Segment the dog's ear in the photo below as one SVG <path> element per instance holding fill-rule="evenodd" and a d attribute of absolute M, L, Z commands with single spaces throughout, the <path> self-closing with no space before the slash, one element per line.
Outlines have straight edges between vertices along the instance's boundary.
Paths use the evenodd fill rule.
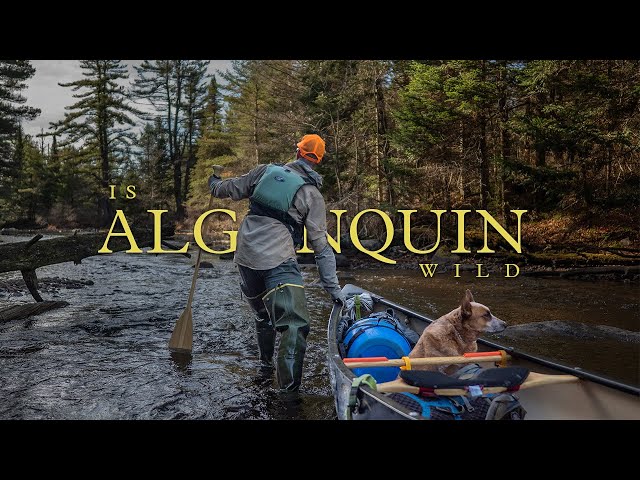
<path fill-rule="evenodd" d="M 471 292 L 469 289 L 466 289 L 465 296 L 465 298 L 467 298 L 469 302 L 475 302 L 475 301 Z"/>
<path fill-rule="evenodd" d="M 472 314 L 472 309 L 471 302 L 474 302 L 471 292 L 467 289 L 463 298 L 461 302 L 461 315 L 462 319 L 469 318 Z"/>

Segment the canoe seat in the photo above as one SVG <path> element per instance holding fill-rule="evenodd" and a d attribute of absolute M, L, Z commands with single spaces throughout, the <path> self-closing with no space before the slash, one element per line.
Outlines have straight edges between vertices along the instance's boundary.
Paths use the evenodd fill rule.
<path fill-rule="evenodd" d="M 519 386 L 526 380 L 529 374 L 529 370 L 521 367 L 506 367 L 502 368 L 497 368 L 483 369 L 476 375 L 468 379 L 461 379 L 449 376 L 439 372 L 412 370 L 404 371 L 400 372 L 400 376 L 407 384 L 418 387 L 429 389 L 437 389 L 460 388 L 477 385 L 485 387 L 504 387 L 511 389 Z"/>

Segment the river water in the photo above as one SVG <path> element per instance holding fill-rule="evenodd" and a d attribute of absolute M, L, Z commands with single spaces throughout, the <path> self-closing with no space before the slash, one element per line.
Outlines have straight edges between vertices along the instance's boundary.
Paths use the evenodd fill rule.
<path fill-rule="evenodd" d="M 241 300 L 236 269 L 232 262 L 207 257 L 214 267 L 200 270 L 193 308 L 194 328 L 194 354 L 190 361 L 171 357 L 166 345 L 174 325 L 186 304 L 194 260 L 177 255 L 133 255 L 119 253 L 88 258 L 76 267 L 70 263 L 48 266 L 37 270 L 45 300 L 65 300 L 71 305 L 24 320 L 0 323 L 0 419 L 161 419 L 184 418 L 237 419 L 330 419 L 335 417 L 326 361 L 326 327 L 330 306 L 328 297 L 318 285 L 315 269 L 303 269 L 312 321 L 300 402 L 284 402 L 275 392 L 273 379 L 260 376 L 250 308 Z M 426 280 L 419 271 L 383 270 L 355 270 L 342 272 L 341 283 L 355 283 L 435 318 L 455 308 L 465 288 L 471 288 L 476 300 L 489 306 L 495 315 L 512 325 L 502 334 L 494 336 L 497 341 L 574 366 L 579 366 L 637 386 L 640 344 L 639 286 L 612 282 L 590 283 L 578 281 L 521 277 L 514 279 L 465 277 L 457 279 L 445 273 Z M 13 287 L 0 290 L 0 307 L 32 300 L 26 289 L 13 282 L 20 273 L 0 274 L 0 281 Z M 81 288 L 66 288 L 56 277 L 94 282 Z M 2 242 L 22 241 L 27 238 L 1 236 Z"/>

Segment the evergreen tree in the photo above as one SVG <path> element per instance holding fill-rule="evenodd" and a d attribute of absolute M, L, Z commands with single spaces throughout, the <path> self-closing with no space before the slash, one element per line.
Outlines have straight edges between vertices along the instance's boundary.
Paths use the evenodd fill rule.
<path fill-rule="evenodd" d="M 202 84 L 209 61 L 165 60 L 145 61 L 136 68 L 139 77 L 135 79 L 134 90 L 139 97 L 149 102 L 155 111 L 146 118 L 161 118 L 167 133 L 169 158 L 171 159 L 173 174 L 173 191 L 177 220 L 185 217 L 184 203 L 187 193 L 183 185 L 184 156 L 187 145 L 192 149 L 197 131 L 197 113 L 204 93 Z"/>
<path fill-rule="evenodd" d="M 193 180 L 190 185 L 190 197 L 189 204 L 191 208 L 201 209 L 207 202 L 210 194 L 207 182 L 212 172 L 213 165 L 222 165 L 227 167 L 238 159 L 234 155 L 230 134 L 224 129 L 223 121 L 221 96 L 216 78 L 213 76 L 208 84 L 205 104 L 200 122 L 200 135 L 197 142 L 196 157 Z"/>
<path fill-rule="evenodd" d="M 126 149 L 135 138 L 129 127 L 136 125 L 128 114 L 141 114 L 129 103 L 129 95 L 119 81 L 128 79 L 127 67 L 118 60 L 82 60 L 80 64 L 85 78 L 59 85 L 65 87 L 72 88 L 78 101 L 68 107 L 63 120 L 51 124 L 52 133 L 63 139 L 61 146 L 74 145 L 82 142 L 82 158 L 97 164 L 100 191 L 98 205 L 99 212 L 98 226 L 109 226 L 115 212 L 108 199 L 114 164 L 121 160 Z"/>
<path fill-rule="evenodd" d="M 22 93 L 26 88 L 26 81 L 35 74 L 35 69 L 28 60 L 0 60 L 0 198 L 10 199 L 15 193 L 15 186 L 20 173 L 20 163 L 22 159 L 22 152 L 14 152 L 13 142 L 22 143 L 22 136 L 21 121 L 34 119 L 40 113 L 39 109 L 25 105 L 27 99 Z"/>
<path fill-rule="evenodd" d="M 207 99 L 208 85 L 205 81 L 207 74 L 208 61 L 192 61 L 187 66 L 187 79 L 185 91 L 184 113 L 185 117 L 184 121 L 185 149 L 183 156 L 185 160 L 184 185 L 185 196 L 188 196 L 191 171 L 196 161 L 196 140 L 201 130 L 200 125 L 204 112 L 203 113 Z"/>
<path fill-rule="evenodd" d="M 171 204 L 172 192 L 171 162 L 167 148 L 167 132 L 163 126 L 160 118 L 156 118 L 153 122 L 145 124 L 138 141 L 139 152 L 139 166 L 142 182 L 141 188 L 146 192 L 145 198 L 150 208 L 166 208 Z"/>

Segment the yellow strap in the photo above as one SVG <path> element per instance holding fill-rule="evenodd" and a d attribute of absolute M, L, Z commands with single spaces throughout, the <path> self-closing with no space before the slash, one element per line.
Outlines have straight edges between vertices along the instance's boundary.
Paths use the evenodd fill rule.
<path fill-rule="evenodd" d="M 507 365 L 507 354 L 505 350 L 499 350 L 501 357 L 499 364 L 500 367 L 506 367 Z"/>
<path fill-rule="evenodd" d="M 269 295 L 278 290 L 284 287 L 292 287 L 303 288 L 304 290 L 304 286 L 295 284 L 287 283 L 285 283 L 277 286 L 265 293 L 262 297 L 264 301 Z"/>
<path fill-rule="evenodd" d="M 407 356 L 403 356 L 402 359 L 405 363 L 405 365 L 400 367 L 401 370 L 410 370 L 412 369 L 411 362 L 410 358 Z"/>

